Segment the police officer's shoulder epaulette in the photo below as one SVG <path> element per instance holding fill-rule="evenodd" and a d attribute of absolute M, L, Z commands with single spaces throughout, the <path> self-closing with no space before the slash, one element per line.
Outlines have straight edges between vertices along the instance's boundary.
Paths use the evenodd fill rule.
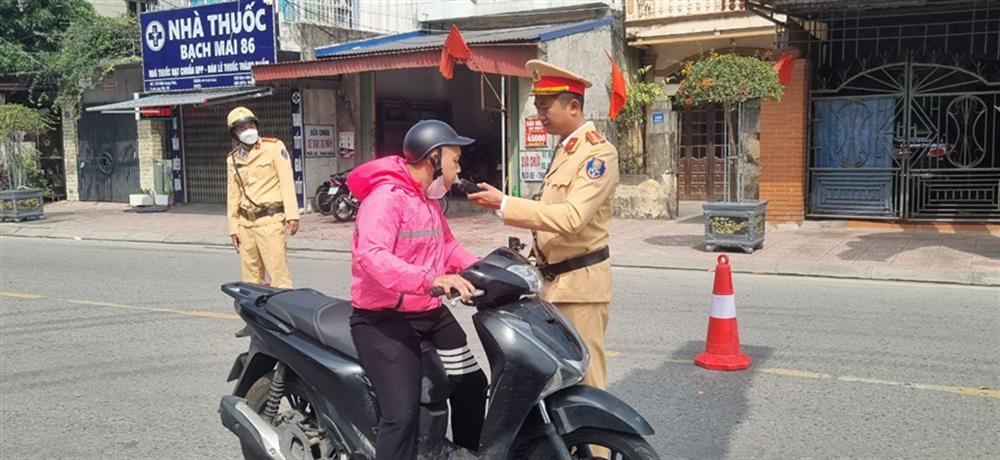
<path fill-rule="evenodd" d="M 578 142 L 579 138 L 573 137 L 566 142 L 564 149 L 567 154 L 573 154 L 576 149 Z"/>
<path fill-rule="evenodd" d="M 607 142 L 603 135 L 596 131 L 588 131 L 586 134 L 586 138 L 589 143 L 593 145 L 596 145 Z"/>
<path fill-rule="evenodd" d="M 263 142 L 270 143 L 276 143 L 280 141 L 280 140 L 276 138 L 266 137 L 261 137 L 261 141 Z"/>

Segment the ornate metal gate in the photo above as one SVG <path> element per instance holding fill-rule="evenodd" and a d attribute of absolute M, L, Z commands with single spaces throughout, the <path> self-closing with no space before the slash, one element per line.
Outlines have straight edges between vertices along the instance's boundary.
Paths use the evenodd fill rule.
<path fill-rule="evenodd" d="M 139 167 L 136 123 L 133 115 L 115 115 L 87 112 L 82 112 L 78 123 L 79 141 L 78 161 L 79 195 L 81 201 L 104 201 L 127 202 L 129 194 L 136 192 L 139 187 Z"/>
<path fill-rule="evenodd" d="M 998 220 L 1000 214 L 1000 82 L 992 82 L 960 66 L 906 61 L 874 67 L 846 80 L 836 89 L 813 91 L 813 149 L 810 213 L 817 216 L 847 216 L 909 219 Z"/>

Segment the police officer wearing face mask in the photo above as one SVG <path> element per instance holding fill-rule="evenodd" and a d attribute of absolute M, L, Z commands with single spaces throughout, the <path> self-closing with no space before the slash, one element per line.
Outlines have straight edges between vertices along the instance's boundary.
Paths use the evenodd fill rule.
<path fill-rule="evenodd" d="M 237 107 L 228 114 L 227 123 L 231 136 L 240 143 L 227 157 L 227 211 L 229 231 L 234 247 L 241 256 L 242 281 L 263 284 L 265 271 L 270 277 L 272 286 L 279 288 L 292 288 L 292 283 L 287 264 L 287 249 L 286 234 L 295 235 L 299 229 L 299 213 L 290 157 L 282 141 L 274 138 L 260 137 L 258 131 L 258 120 L 250 110 L 244 107 Z"/>

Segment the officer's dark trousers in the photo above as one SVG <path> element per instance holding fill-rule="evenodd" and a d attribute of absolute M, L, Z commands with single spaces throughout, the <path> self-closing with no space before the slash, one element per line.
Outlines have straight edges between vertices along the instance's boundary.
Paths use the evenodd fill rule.
<path fill-rule="evenodd" d="M 381 415 L 376 446 L 376 460 L 407 460 L 416 458 L 420 394 L 422 378 L 420 343 L 422 339 L 430 340 L 438 350 L 451 384 L 450 406 L 453 442 L 472 451 L 478 450 L 485 409 L 486 377 L 469 350 L 465 333 L 447 308 L 442 307 L 428 312 L 418 313 L 400 313 L 394 310 L 374 311 L 355 309 L 351 318 L 352 336 L 362 365 L 375 390 Z"/>

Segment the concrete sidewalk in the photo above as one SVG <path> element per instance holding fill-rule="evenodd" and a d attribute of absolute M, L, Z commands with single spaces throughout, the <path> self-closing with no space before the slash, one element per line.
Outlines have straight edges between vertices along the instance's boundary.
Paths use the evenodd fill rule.
<path fill-rule="evenodd" d="M 974 231 L 955 231 L 946 229 L 851 228 L 846 221 L 808 221 L 801 226 L 768 226 L 764 248 L 749 255 L 736 251 L 729 252 L 734 271 L 742 273 L 775 274 L 881 280 L 896 280 L 1000 286 L 1000 230 L 995 226 L 976 226 Z M 0 224 L 0 237 L 33 237 L 226 246 L 230 245 L 223 206 L 189 205 L 175 207 L 165 212 L 131 213 L 125 204 L 79 202 L 61 202 L 47 205 L 43 220 Z M 615 219 L 610 244 L 613 265 L 673 269 L 712 270 L 720 253 L 708 253 L 703 250 L 703 224 L 698 203 L 683 203 L 681 217 L 673 221 Z M 532 240 L 528 231 L 502 226 L 492 215 L 475 212 L 456 212 L 448 217 L 455 235 L 475 252 L 481 254 L 507 243 L 507 236 L 516 236 L 528 244 Z M 310 213 L 302 217 L 301 233 L 289 239 L 289 248 L 295 250 L 349 251 L 354 223 L 336 223 L 333 218 Z"/>

